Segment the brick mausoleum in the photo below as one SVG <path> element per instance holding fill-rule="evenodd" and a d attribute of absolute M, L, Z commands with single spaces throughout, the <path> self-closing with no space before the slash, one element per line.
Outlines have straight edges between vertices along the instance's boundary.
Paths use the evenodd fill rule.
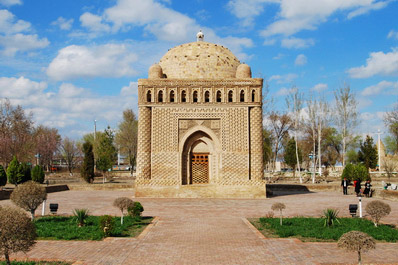
<path fill-rule="evenodd" d="M 251 78 L 251 70 L 248 65 L 240 63 L 231 51 L 223 46 L 203 41 L 203 34 L 199 32 L 197 42 L 187 43 L 170 49 L 161 59 L 159 63 L 150 67 L 147 79 L 138 79 L 139 110 L 138 149 L 136 187 L 136 197 L 187 197 L 261 198 L 266 195 L 263 173 L 262 128 L 262 78 Z"/>

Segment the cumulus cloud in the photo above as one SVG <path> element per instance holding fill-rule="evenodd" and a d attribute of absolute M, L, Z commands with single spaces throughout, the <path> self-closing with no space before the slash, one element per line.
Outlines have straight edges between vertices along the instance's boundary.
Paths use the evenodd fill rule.
<path fill-rule="evenodd" d="M 375 52 L 371 53 L 369 58 L 366 61 L 366 66 L 355 67 L 347 70 L 351 77 L 356 78 L 367 78 L 371 77 L 375 75 L 394 76 L 398 76 L 398 48 L 394 48 L 391 52 L 386 53 L 382 52 Z"/>
<path fill-rule="evenodd" d="M 0 4 L 5 6 L 20 5 L 22 4 L 22 1 L 20 0 L 0 0 Z"/>
<path fill-rule="evenodd" d="M 300 54 L 296 57 L 295 61 L 295 65 L 300 66 L 307 64 L 307 58 L 304 54 Z"/>
<path fill-rule="evenodd" d="M 304 39 L 292 37 L 290 38 L 286 38 L 281 41 L 282 48 L 283 47 L 290 49 L 302 49 L 310 47 L 314 45 L 315 43 L 316 42 L 312 39 Z"/>
<path fill-rule="evenodd" d="M 137 73 L 132 67 L 132 63 L 137 60 L 137 56 L 133 53 L 128 45 L 122 44 L 105 44 L 107 45 L 90 46 L 92 47 L 74 45 L 68 46 L 60 50 L 57 56 L 50 64 L 47 69 L 47 75 L 54 80 L 65 80 L 77 78 L 108 77 L 114 77 L 131 76 Z"/>
<path fill-rule="evenodd" d="M 57 20 L 52 22 L 51 25 L 57 26 L 62 30 L 70 30 L 72 26 L 74 20 L 73 18 L 69 19 L 66 19 L 62 17 L 58 17 L 58 19 Z"/>
<path fill-rule="evenodd" d="M 375 10 L 379 10 L 386 7 L 391 1 L 391 0 L 387 1 L 384 1 L 374 2 L 368 5 L 359 7 L 353 11 L 350 12 L 347 16 L 348 19 L 351 19 L 357 16 L 358 16 L 369 13 L 371 11 Z"/>
<path fill-rule="evenodd" d="M 323 83 L 320 83 L 316 85 L 310 89 L 312 91 L 321 92 L 328 89 L 328 85 Z"/>
<path fill-rule="evenodd" d="M 35 35 L 26 35 L 20 33 L 8 36 L 0 36 L 0 46 L 4 46 L 2 53 L 7 56 L 12 56 L 16 54 L 14 53 L 44 48 L 48 46 L 50 42 L 45 38 L 39 39 L 38 35 L 34 34 Z"/>
<path fill-rule="evenodd" d="M 361 93 L 362 96 L 366 96 L 377 95 L 383 93 L 383 92 L 387 94 L 394 95 L 398 95 L 398 82 L 381 81 L 378 84 L 370 86 L 365 88 Z"/>
<path fill-rule="evenodd" d="M 26 31 L 30 31 L 31 25 L 29 22 L 22 20 L 17 20 L 14 14 L 13 14 L 7 10 L 0 10 L 0 33 L 7 34 L 12 34 Z"/>
<path fill-rule="evenodd" d="M 97 32 L 110 32 L 110 28 L 111 29 L 109 25 L 102 23 L 102 19 L 101 16 L 95 15 L 88 12 L 86 12 L 80 16 L 80 20 L 83 27 L 87 28 L 92 31 Z"/>
<path fill-rule="evenodd" d="M 122 87 L 121 91 L 121 95 L 124 96 L 137 96 L 138 94 L 138 82 L 130 82 L 128 86 L 126 86 Z"/>
<path fill-rule="evenodd" d="M 394 39 L 398 40 L 398 31 L 391 30 L 388 35 L 387 38 L 390 39 Z"/>
<path fill-rule="evenodd" d="M 259 15 L 264 11 L 264 7 L 266 3 L 277 3 L 280 1 L 278 0 L 230 0 L 227 5 L 227 7 L 231 13 L 235 15 L 238 18 L 242 20 L 242 25 L 244 26 L 248 26 L 252 24 L 255 17 Z"/>
<path fill-rule="evenodd" d="M 0 77 L 0 97 L 5 98 L 19 98 L 26 97 L 32 94 L 42 93 L 43 90 L 47 88 L 47 83 L 43 82 L 35 82 L 22 76 L 18 78 L 12 77 Z"/>

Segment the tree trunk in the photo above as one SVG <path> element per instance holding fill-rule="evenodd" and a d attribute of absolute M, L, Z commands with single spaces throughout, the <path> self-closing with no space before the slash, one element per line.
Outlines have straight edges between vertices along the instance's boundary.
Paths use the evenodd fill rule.
<path fill-rule="evenodd" d="M 346 139 L 345 141 L 346 135 L 346 129 L 344 125 L 343 132 L 343 146 L 342 163 L 343 169 L 345 166 L 345 161 L 346 145 Z"/>
<path fill-rule="evenodd" d="M 7 265 L 11 265 L 11 263 L 9 257 L 8 251 L 6 251 L 4 252 L 6 263 Z"/>
<path fill-rule="evenodd" d="M 321 119 L 319 119 L 318 130 L 318 158 L 319 174 L 320 178 L 322 175 L 322 171 L 321 154 L 321 132 L 322 128 L 321 121 L 322 123 Z"/>
<path fill-rule="evenodd" d="M 124 215 L 122 211 L 121 220 L 121 225 L 123 225 L 123 219 Z"/>
<path fill-rule="evenodd" d="M 280 224 L 282 227 L 282 217 L 283 219 L 282 214 L 282 210 L 280 210 Z"/>
<path fill-rule="evenodd" d="M 300 184 L 304 183 L 303 182 L 302 175 L 301 177 L 300 163 L 298 153 L 298 149 L 297 134 L 296 129 L 295 132 L 295 148 L 297 161 L 297 165 L 299 176 Z"/>
<path fill-rule="evenodd" d="M 31 216 L 32 222 L 34 220 L 35 216 L 34 217 L 35 212 L 36 211 L 32 209 L 31 212 Z"/>
<path fill-rule="evenodd" d="M 361 265 L 361 252 L 362 251 L 358 250 L 358 264 Z"/>

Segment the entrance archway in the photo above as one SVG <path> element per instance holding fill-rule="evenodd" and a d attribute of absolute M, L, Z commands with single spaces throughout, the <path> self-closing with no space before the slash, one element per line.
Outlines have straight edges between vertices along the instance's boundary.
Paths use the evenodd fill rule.
<path fill-rule="evenodd" d="M 182 185 L 201 184 L 207 184 L 211 183 L 213 174 L 212 170 L 212 166 L 214 162 L 215 150 L 214 142 L 212 138 L 206 133 L 202 131 L 196 131 L 189 136 L 185 141 L 182 152 L 181 169 Z"/>

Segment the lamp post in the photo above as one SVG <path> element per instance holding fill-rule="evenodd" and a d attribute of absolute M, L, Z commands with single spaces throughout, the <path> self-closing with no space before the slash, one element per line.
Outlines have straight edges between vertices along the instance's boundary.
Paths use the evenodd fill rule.
<path fill-rule="evenodd" d="M 379 172 L 381 172 L 381 156 L 380 152 L 381 148 L 381 146 L 380 148 L 381 144 L 380 136 L 382 133 L 379 128 L 377 133 L 378 137 L 378 160 Z"/>

